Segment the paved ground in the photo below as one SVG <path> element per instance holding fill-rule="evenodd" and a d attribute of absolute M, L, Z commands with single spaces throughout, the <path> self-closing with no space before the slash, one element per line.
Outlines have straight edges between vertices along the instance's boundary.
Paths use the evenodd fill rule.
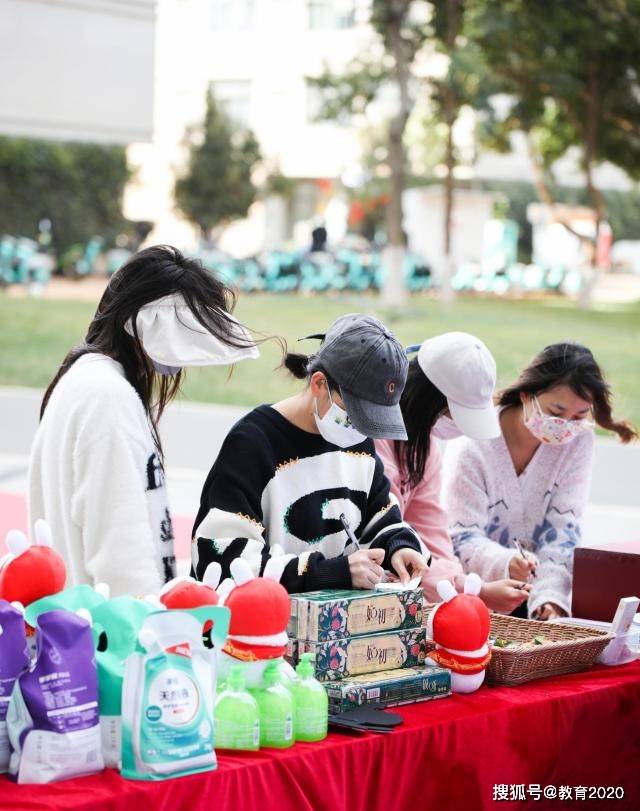
<path fill-rule="evenodd" d="M 188 558 L 191 523 L 197 509 L 201 488 L 208 470 L 229 428 L 244 413 L 244 409 L 222 406 L 209 406 L 179 402 L 170 407 L 164 417 L 161 432 L 167 460 L 169 490 L 175 521 L 178 558 Z M 599 545 L 640 539 L 640 445 L 629 447 L 607 440 L 598 440 L 596 450 L 596 459 L 589 505 L 584 524 L 584 545 Z M 26 527 L 25 491 L 29 449 L 37 424 L 41 392 L 29 389 L 13 388 L 0 388 L 0 555 L 3 550 L 2 539 L 10 527 Z"/>

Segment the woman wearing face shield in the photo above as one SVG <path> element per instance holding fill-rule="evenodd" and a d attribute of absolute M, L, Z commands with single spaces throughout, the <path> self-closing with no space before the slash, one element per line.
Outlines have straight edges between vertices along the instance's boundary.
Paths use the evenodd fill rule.
<path fill-rule="evenodd" d="M 497 399 L 502 436 L 477 442 L 466 440 L 456 447 L 445 477 L 444 493 L 454 545 L 466 571 L 476 571 L 485 581 L 506 576 L 529 581 L 528 601 L 521 614 L 545 620 L 570 614 L 573 551 L 580 539 L 582 515 L 586 504 L 592 466 L 595 424 L 618 435 L 626 443 L 638 435 L 628 423 L 613 418 L 610 390 L 590 350 L 576 343 L 557 343 L 545 348 Z"/>
<path fill-rule="evenodd" d="M 210 272 L 172 247 L 159 246 L 140 251 L 112 276 L 83 342 L 70 351 L 44 395 L 40 423 L 33 445 L 29 474 L 30 523 L 44 517 L 51 524 L 54 546 L 67 563 L 67 584 L 107 582 L 113 595 L 155 593 L 175 575 L 172 526 L 166 491 L 161 444 L 158 433 L 158 420 L 179 389 L 183 367 L 230 364 L 259 355 L 248 331 L 230 314 L 235 300 L 231 291 Z"/>
<path fill-rule="evenodd" d="M 237 423 L 230 432 L 204 485 L 192 543 L 194 572 L 200 579 L 211 561 L 220 562 L 224 577 L 237 556 L 247 561 L 256 576 L 262 572 L 270 556 L 284 554 L 285 565 L 281 583 L 292 593 L 328 588 L 372 588 L 383 579 L 385 568 L 405 582 L 411 577 L 421 576 L 429 563 L 415 531 L 402 520 L 371 437 L 406 438 L 398 401 L 406 380 L 407 360 L 401 345 L 379 320 L 355 313 L 336 320 L 325 335 L 308 336 L 322 340 L 318 351 L 310 357 L 289 353 L 283 362 L 288 370 L 307 385 L 298 393 L 273 405 L 260 405 Z"/>
<path fill-rule="evenodd" d="M 444 441 L 466 436 L 476 439 L 490 439 L 500 435 L 500 428 L 492 399 L 496 380 L 496 364 L 485 344 L 477 338 L 464 332 L 452 332 L 436 336 L 406 350 L 418 354 L 410 362 L 407 382 L 400 403 L 408 436 L 408 440 L 380 440 L 376 442 L 376 449 L 384 464 L 392 489 L 400 504 L 404 519 L 415 528 L 432 555 L 432 564 L 423 577 L 422 584 L 428 601 L 440 601 L 436 588 L 439 580 L 450 580 L 459 591 L 463 589 L 465 576 L 460 560 L 456 557 L 447 528 L 447 516 L 440 504 L 442 454 L 437 440 Z M 527 598 L 521 582 L 507 575 L 483 584 L 481 596 L 491 609 L 511 612 Z"/>

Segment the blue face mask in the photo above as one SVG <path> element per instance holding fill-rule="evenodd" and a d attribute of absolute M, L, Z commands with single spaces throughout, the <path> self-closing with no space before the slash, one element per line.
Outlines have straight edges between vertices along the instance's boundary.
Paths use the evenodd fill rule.
<path fill-rule="evenodd" d="M 153 368 L 154 366 L 155 371 L 161 375 L 167 376 L 174 375 L 181 371 L 182 367 L 175 367 L 162 364 L 152 360 Z"/>

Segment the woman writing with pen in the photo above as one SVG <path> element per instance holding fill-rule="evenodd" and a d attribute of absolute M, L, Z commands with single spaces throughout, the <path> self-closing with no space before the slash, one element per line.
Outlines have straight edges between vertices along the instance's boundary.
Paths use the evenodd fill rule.
<path fill-rule="evenodd" d="M 288 353 L 283 365 L 304 384 L 297 393 L 274 404 L 258 406 L 232 428 L 205 483 L 193 533 L 192 560 L 196 576 L 201 578 L 210 561 L 218 561 L 225 577 L 234 558 L 243 558 L 257 575 L 261 574 L 270 556 L 284 553 L 285 567 L 280 581 L 291 593 L 328 588 L 372 588 L 384 579 L 386 569 L 405 583 L 425 572 L 430 558 L 415 530 L 403 520 L 371 438 L 407 438 L 399 402 L 407 374 L 407 359 L 400 343 L 378 319 L 353 313 L 336 320 L 324 335 L 309 336 L 322 340 L 318 349 L 311 357 Z"/>
<path fill-rule="evenodd" d="M 638 436 L 628 423 L 613 419 L 610 390 L 590 350 L 576 343 L 559 343 L 546 347 L 528 366 L 513 385 L 502 391 L 497 400 L 502 436 L 482 441 L 462 440 L 445 461 L 445 501 L 454 547 L 466 572 L 476 571 L 486 582 L 507 577 L 521 581 L 529 595 L 522 614 L 545 620 L 570 614 L 573 552 L 580 539 L 582 517 L 587 500 L 593 458 L 594 424 L 616 433 L 624 443 Z"/>

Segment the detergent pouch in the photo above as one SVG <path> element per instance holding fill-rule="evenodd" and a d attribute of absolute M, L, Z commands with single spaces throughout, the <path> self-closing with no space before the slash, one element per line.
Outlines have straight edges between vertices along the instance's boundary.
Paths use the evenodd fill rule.
<path fill-rule="evenodd" d="M 228 607 L 206 606 L 188 611 L 170 610 L 152 613 L 144 621 L 139 634 L 139 640 L 144 652 L 130 654 L 125 665 L 122 701 L 122 773 L 124 777 L 143 780 L 160 780 L 214 769 L 216 765 L 213 737 L 215 678 L 215 650 L 205 648 L 202 639 L 204 626 L 212 622 L 211 637 L 213 644 L 222 645 L 227 634 L 230 614 Z"/>
<path fill-rule="evenodd" d="M 98 710 L 98 686 L 94 644 L 90 624 L 80 616 L 64 610 L 54 610 L 40 614 L 37 620 L 36 637 L 36 658 L 29 669 L 19 676 L 14 686 L 7 716 L 7 723 L 12 752 L 9 767 L 10 775 L 20 783 L 45 783 L 82 776 L 99 771 L 103 768 Z"/>
<path fill-rule="evenodd" d="M 25 626 L 23 614 L 8 602 L 0 599 L 0 773 L 6 772 L 9 766 L 10 754 L 10 747 L 6 721 L 7 712 L 11 694 L 16 678 L 29 665 L 29 657 L 25 632 Z"/>
<path fill-rule="evenodd" d="M 108 768 L 119 768 L 121 757 L 121 740 L 122 692 L 125 662 L 130 653 L 143 650 L 138 641 L 138 634 L 145 618 L 155 610 L 149 603 L 127 596 L 121 596 L 94 606 L 91 610 L 93 625 L 98 675 L 100 724 L 104 765 Z"/>
<path fill-rule="evenodd" d="M 41 613 L 53 610 L 62 609 L 74 613 L 81 609 L 91 610 L 95 606 L 105 601 L 105 597 L 101 585 L 95 589 L 86 583 L 76 586 L 67 588 L 52 595 L 47 596 L 33 602 L 26 607 L 24 617 L 27 624 L 27 635 L 30 646 L 31 655 L 35 657 L 35 629 L 38 617 Z"/>
<path fill-rule="evenodd" d="M 91 585 L 83 584 L 67 588 L 55 594 L 44 597 L 32 603 L 25 608 L 25 621 L 34 628 L 39 615 L 45 612 L 61 609 L 74 613 L 83 608 L 91 611 L 96 606 L 106 601 L 102 589 L 94 589 Z"/>

